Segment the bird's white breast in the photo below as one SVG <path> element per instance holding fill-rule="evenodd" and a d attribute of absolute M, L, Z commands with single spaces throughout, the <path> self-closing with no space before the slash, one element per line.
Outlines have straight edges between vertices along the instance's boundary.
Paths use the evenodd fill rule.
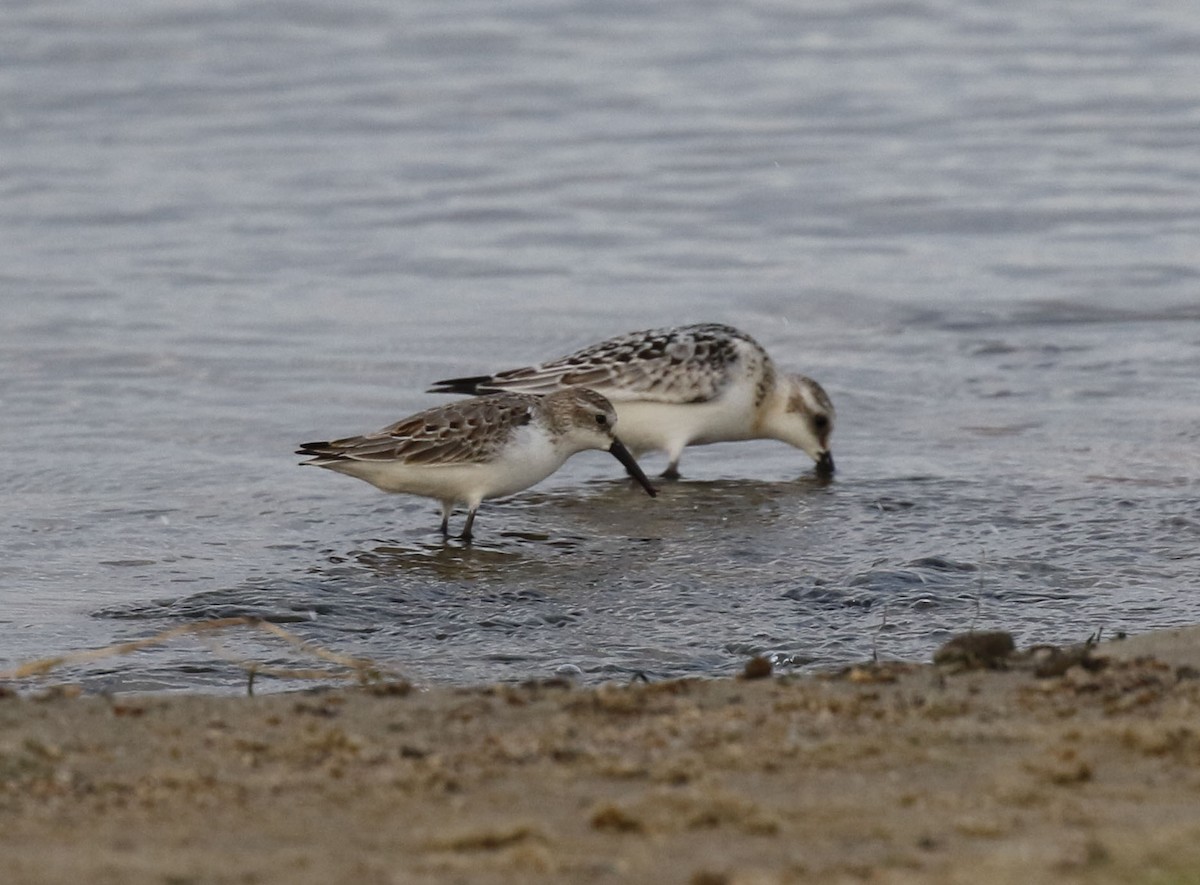
<path fill-rule="evenodd" d="M 753 438 L 756 433 L 756 415 L 753 403 L 754 389 L 749 383 L 730 386 L 722 396 L 708 402 L 677 404 L 642 401 L 614 402 L 619 419 L 615 429 L 617 437 L 636 453 L 662 450 L 673 451 L 690 444 L 702 444 Z"/>

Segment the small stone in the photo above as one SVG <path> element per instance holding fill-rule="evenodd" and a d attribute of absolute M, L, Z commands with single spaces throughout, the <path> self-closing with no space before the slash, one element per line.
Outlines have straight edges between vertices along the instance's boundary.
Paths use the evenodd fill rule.
<path fill-rule="evenodd" d="M 767 678 L 773 673 L 773 665 L 769 658 L 762 656 L 756 656 L 749 659 L 746 663 L 741 674 L 741 678 L 749 680 Z"/>
<path fill-rule="evenodd" d="M 965 669 L 1001 669 L 1016 647 L 1012 634 L 1005 631 L 985 631 L 961 634 L 950 639 L 937 650 L 933 657 L 934 663 L 940 665 L 957 665 Z"/>
<path fill-rule="evenodd" d="M 591 826 L 596 829 L 604 831 L 623 832 L 641 832 L 646 828 L 641 820 L 615 805 L 608 804 L 597 809 L 591 818 Z"/>

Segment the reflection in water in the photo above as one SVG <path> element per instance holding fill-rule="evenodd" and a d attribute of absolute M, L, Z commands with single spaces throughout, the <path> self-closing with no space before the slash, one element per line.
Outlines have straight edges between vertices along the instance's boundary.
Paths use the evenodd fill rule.
<path fill-rule="evenodd" d="M 492 548 L 479 543 L 461 546 L 454 542 L 405 547 L 383 544 L 368 549 L 348 551 L 346 558 L 382 577 L 399 574 L 409 575 L 424 572 L 434 577 L 451 580 L 470 578 L 474 575 L 491 573 L 498 568 L 519 565 L 521 555 L 513 549 Z"/>

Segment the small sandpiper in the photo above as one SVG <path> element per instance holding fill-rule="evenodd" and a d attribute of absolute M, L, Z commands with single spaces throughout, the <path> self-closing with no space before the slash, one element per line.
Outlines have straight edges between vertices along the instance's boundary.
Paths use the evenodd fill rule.
<path fill-rule="evenodd" d="M 818 474 L 828 477 L 835 471 L 830 442 L 836 414 L 830 398 L 816 381 L 803 375 L 780 373 L 762 346 L 746 333 L 722 324 L 701 324 L 634 332 L 605 340 L 569 355 L 546 362 L 493 374 L 449 379 L 437 382 L 430 392 L 480 394 L 508 391 L 542 394 L 577 387 L 591 388 L 609 399 L 618 411 L 622 439 L 636 455 L 664 450 L 670 460 L 663 477 L 677 479 L 679 459 L 685 446 L 751 439 L 777 439 L 803 450 L 815 461 Z"/>
<path fill-rule="evenodd" d="M 506 392 L 443 405 L 413 415 L 374 433 L 337 440 L 304 443 L 296 453 L 312 457 L 301 464 L 319 466 L 362 479 L 387 492 L 406 493 L 438 499 L 442 505 L 441 533 L 448 535 L 448 519 L 456 503 L 467 506 L 469 512 L 460 538 L 469 543 L 476 512 L 482 500 L 504 496 L 526 489 L 553 473 L 573 454 L 594 448 L 611 452 L 652 498 L 657 493 L 625 446 L 613 435 L 618 416 L 608 399 L 586 388 L 570 388 L 544 396 Z"/>

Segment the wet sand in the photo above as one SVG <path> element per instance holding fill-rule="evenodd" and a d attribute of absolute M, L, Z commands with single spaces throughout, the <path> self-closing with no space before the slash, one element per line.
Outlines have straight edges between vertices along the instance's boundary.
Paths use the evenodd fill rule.
<path fill-rule="evenodd" d="M 0 699 L 0 854 L 4 883 L 382 883 L 677 882 L 701 885 L 800 882 L 1176 883 L 1200 881 L 1200 627 L 1103 644 L 1087 653 L 997 659 L 969 650 L 943 665 L 871 664 L 826 676 L 686 681 L 580 689 L 561 684 L 422 690 L 397 685 L 244 698 L 189 696 L 72 697 L 70 691 Z"/>

